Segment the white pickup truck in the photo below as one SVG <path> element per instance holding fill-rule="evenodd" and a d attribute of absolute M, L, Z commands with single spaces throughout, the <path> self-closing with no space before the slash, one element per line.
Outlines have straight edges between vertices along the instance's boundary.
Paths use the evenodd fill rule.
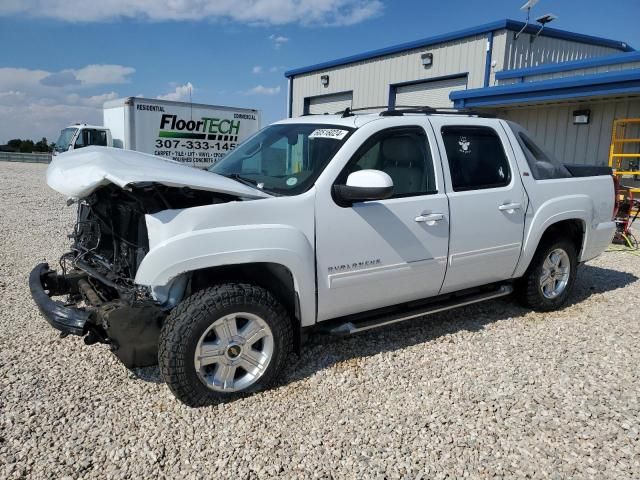
<path fill-rule="evenodd" d="M 105 342 L 128 368 L 158 363 L 169 388 L 182 402 L 194 406 L 269 387 L 275 380 L 292 353 L 312 329 L 347 335 L 516 292 L 522 303 L 536 310 L 555 310 L 567 302 L 579 265 L 604 251 L 614 234 L 614 184 L 609 168 L 565 166 L 546 155 L 520 126 L 498 119 L 426 108 L 357 115 L 352 112 L 289 119 L 264 128 L 206 172 L 141 153 L 92 146 L 54 159 L 47 172 L 47 183 L 79 206 L 71 250 L 60 259 L 60 274 L 40 263 L 29 276 L 32 296 L 47 320 L 64 334 L 84 335 L 86 343 Z M 50 298 L 65 295 L 65 302 Z"/>

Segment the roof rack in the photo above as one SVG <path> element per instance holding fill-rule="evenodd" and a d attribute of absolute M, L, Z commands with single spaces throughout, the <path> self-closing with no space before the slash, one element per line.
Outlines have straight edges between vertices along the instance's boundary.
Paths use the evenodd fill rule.
<path fill-rule="evenodd" d="M 381 116 L 401 116 L 405 114 L 423 114 L 427 115 L 434 114 L 444 114 L 457 115 L 472 116 L 488 118 L 496 118 L 493 114 L 466 109 L 444 108 L 437 108 L 426 106 L 400 106 L 390 107 L 387 105 L 383 106 L 374 106 L 355 108 L 355 109 L 348 107 L 343 110 L 335 113 L 341 114 L 343 118 L 353 116 L 354 112 L 378 109 L 385 109 L 378 114 Z"/>
<path fill-rule="evenodd" d="M 374 106 L 355 108 L 348 107 L 341 111 L 335 113 L 338 114 L 342 114 L 342 117 L 345 118 L 354 115 L 353 111 L 354 112 L 370 110 L 379 109 L 389 109 L 388 105 L 385 105 L 381 106 Z"/>
<path fill-rule="evenodd" d="M 389 109 L 388 105 L 383 105 L 381 106 L 374 106 L 355 108 L 348 107 L 343 110 L 338 111 L 332 114 L 327 112 L 320 114 L 305 113 L 301 116 L 325 115 L 342 115 L 343 118 L 354 116 L 354 112 L 378 109 Z"/>
<path fill-rule="evenodd" d="M 454 115 L 473 116 L 489 118 L 495 118 L 495 115 L 484 112 L 477 111 L 466 109 L 444 108 L 437 108 L 426 106 L 401 106 L 388 109 L 379 113 L 380 116 L 401 116 L 405 114 L 443 114 Z"/>

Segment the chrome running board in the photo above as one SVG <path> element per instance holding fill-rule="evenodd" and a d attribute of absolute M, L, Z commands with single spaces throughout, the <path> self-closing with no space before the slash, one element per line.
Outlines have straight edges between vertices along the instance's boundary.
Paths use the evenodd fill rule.
<path fill-rule="evenodd" d="M 510 285 L 501 285 L 497 290 L 493 290 L 489 292 L 457 298 L 441 303 L 431 305 L 409 312 L 387 315 L 383 315 L 359 322 L 348 322 L 342 323 L 329 330 L 330 334 L 343 336 L 355 334 L 409 320 L 465 306 L 506 296 L 513 292 L 513 287 Z"/>

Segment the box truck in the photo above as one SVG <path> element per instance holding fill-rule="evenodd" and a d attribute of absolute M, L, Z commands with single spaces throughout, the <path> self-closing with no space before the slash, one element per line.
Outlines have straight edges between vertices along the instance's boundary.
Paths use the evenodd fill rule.
<path fill-rule="evenodd" d="M 109 146 L 148 153 L 170 159 L 196 167 L 205 168 L 215 163 L 238 144 L 260 129 L 260 114 L 259 110 L 131 97 L 105 102 L 104 107 L 104 126 L 76 124 L 62 130 L 55 147 L 55 153 L 60 153 L 92 145 Z"/>

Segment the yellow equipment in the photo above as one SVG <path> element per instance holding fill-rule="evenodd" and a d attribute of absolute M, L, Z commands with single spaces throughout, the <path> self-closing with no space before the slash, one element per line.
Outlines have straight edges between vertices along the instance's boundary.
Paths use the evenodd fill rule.
<path fill-rule="evenodd" d="M 639 152 L 633 153 L 628 153 L 629 148 L 624 148 L 629 145 L 637 145 L 640 147 L 640 138 L 627 138 L 628 127 L 632 126 L 636 126 L 636 130 L 640 130 L 640 118 L 626 118 L 613 120 L 612 137 L 609 156 L 609 166 L 614 170 L 614 174 L 619 177 L 633 175 L 640 175 L 640 148 L 636 149 Z"/>
<path fill-rule="evenodd" d="M 614 119 L 609 157 L 609 165 L 612 169 L 616 179 L 617 197 L 616 196 L 617 207 L 616 218 L 617 230 L 613 242 L 623 244 L 633 249 L 638 249 L 638 242 L 631 232 L 631 227 L 640 214 L 639 203 L 637 199 L 640 188 L 622 185 L 622 178 L 632 176 L 634 180 L 639 178 L 640 174 L 640 137 L 640 118 Z M 630 134 L 629 130 L 636 132 L 635 137 L 626 137 Z M 634 145 L 638 146 L 631 149 Z"/>

